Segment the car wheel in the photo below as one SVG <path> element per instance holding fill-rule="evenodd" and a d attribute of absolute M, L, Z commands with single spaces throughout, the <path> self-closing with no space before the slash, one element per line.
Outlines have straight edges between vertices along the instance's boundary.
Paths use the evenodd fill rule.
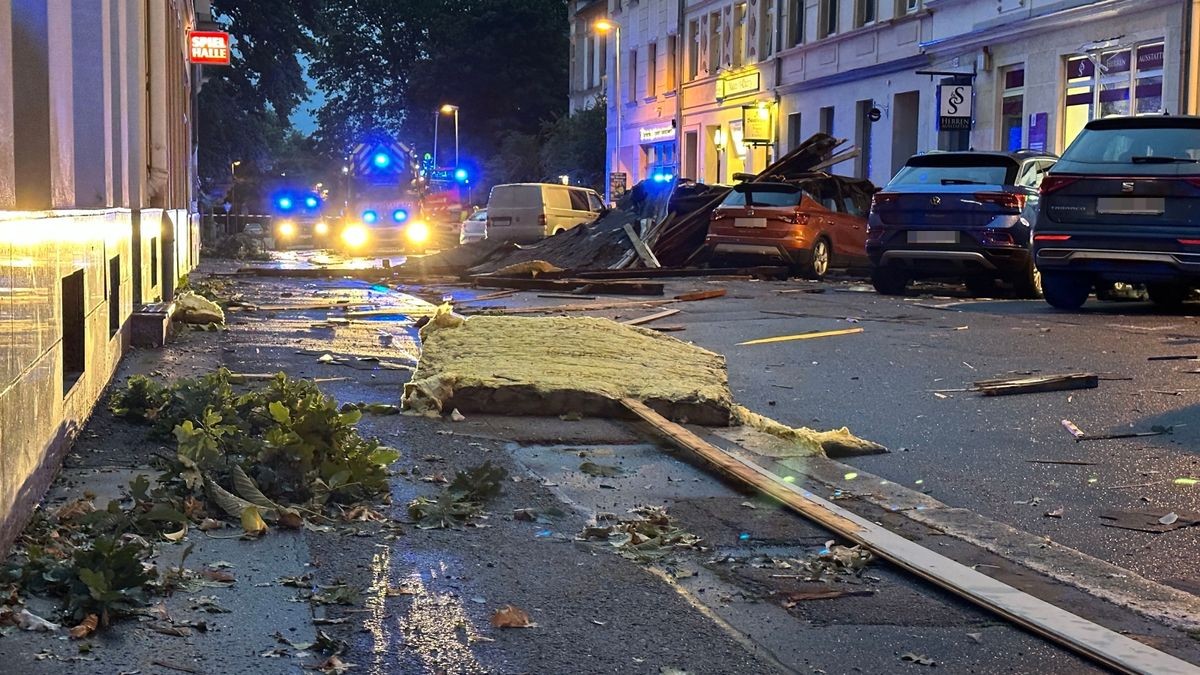
<path fill-rule="evenodd" d="M 817 239 L 810 252 L 810 259 L 806 266 L 802 270 L 805 277 L 816 280 L 820 280 L 827 274 L 830 264 L 830 249 L 828 241 L 823 237 Z"/>
<path fill-rule="evenodd" d="M 1147 284 L 1147 291 L 1150 299 L 1155 305 L 1165 308 L 1177 308 L 1181 306 L 1187 298 L 1190 293 L 1190 289 L 1186 286 L 1175 284 L 1163 283 L 1161 284 Z"/>
<path fill-rule="evenodd" d="M 971 295 L 978 297 L 989 297 L 994 295 L 995 281 L 991 276 L 973 275 L 964 279 L 965 285 Z"/>
<path fill-rule="evenodd" d="M 1018 297 L 1024 299 L 1034 299 L 1041 298 L 1043 293 L 1041 274 L 1034 263 L 1031 258 L 1026 268 L 1017 274 L 1012 280 L 1015 292 Z"/>
<path fill-rule="evenodd" d="M 903 271 L 893 267 L 877 267 L 872 270 L 871 276 L 872 284 L 877 292 L 884 295 L 904 295 L 910 280 L 908 276 Z"/>
<path fill-rule="evenodd" d="M 1062 272 L 1043 272 L 1041 278 L 1042 288 L 1045 300 L 1052 306 L 1058 309 L 1071 310 L 1079 309 L 1086 301 L 1091 291 L 1092 283 L 1091 279 L 1084 275 Z"/>

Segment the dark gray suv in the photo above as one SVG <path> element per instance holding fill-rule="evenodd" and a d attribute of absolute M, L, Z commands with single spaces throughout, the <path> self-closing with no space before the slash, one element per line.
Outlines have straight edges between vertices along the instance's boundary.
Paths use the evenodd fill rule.
<path fill-rule="evenodd" d="M 1106 118 L 1088 123 L 1041 185 L 1041 211 L 1035 225 L 1033 251 L 1041 275 L 1046 301 L 1058 309 L 1076 309 L 1084 304 L 1095 285 L 1116 282 L 1145 284 L 1152 302 L 1170 307 L 1182 303 L 1200 283 L 1200 117 L 1143 116 Z"/>

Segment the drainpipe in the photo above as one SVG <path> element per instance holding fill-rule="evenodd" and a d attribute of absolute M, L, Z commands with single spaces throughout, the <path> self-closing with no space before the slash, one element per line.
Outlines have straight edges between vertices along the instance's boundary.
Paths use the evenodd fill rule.
<path fill-rule="evenodd" d="M 159 248 L 160 284 L 162 300 L 167 301 L 173 298 L 175 281 L 175 263 L 174 219 L 167 211 L 174 206 L 169 183 L 169 146 L 170 142 L 169 123 L 169 96 L 175 92 L 168 92 L 168 50 L 166 34 L 175 24 L 168 20 L 167 2 L 149 2 L 147 16 L 149 40 L 147 53 L 149 80 L 147 103 L 147 121 L 149 128 L 149 161 L 147 167 L 146 197 L 151 207 L 163 209 L 159 221 Z"/>

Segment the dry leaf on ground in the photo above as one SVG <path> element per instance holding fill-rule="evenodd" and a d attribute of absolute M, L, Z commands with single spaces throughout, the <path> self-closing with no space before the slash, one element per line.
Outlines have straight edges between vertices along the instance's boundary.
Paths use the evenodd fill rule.
<path fill-rule="evenodd" d="M 71 639 L 82 639 L 87 637 L 94 633 L 98 625 L 98 615 L 94 614 L 89 614 L 83 621 L 69 631 Z"/>
<path fill-rule="evenodd" d="M 502 607 L 495 612 L 491 618 L 491 624 L 497 628 L 526 628 L 537 625 L 532 622 L 528 613 L 521 609 L 510 604 Z"/>

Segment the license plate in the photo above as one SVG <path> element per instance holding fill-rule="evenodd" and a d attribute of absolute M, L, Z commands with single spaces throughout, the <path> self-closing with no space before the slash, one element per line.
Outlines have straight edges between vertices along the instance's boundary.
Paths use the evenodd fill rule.
<path fill-rule="evenodd" d="M 735 218 L 733 226 L 741 228 L 766 228 L 766 218 Z"/>
<path fill-rule="evenodd" d="M 1102 197 L 1097 200 L 1097 212 L 1101 214 L 1126 215 L 1162 215 L 1165 208 L 1164 198 L 1160 197 Z"/>
<path fill-rule="evenodd" d="M 952 244 L 958 242 L 958 233 L 953 231 L 908 231 L 907 238 L 908 243 L 927 244 Z"/>

